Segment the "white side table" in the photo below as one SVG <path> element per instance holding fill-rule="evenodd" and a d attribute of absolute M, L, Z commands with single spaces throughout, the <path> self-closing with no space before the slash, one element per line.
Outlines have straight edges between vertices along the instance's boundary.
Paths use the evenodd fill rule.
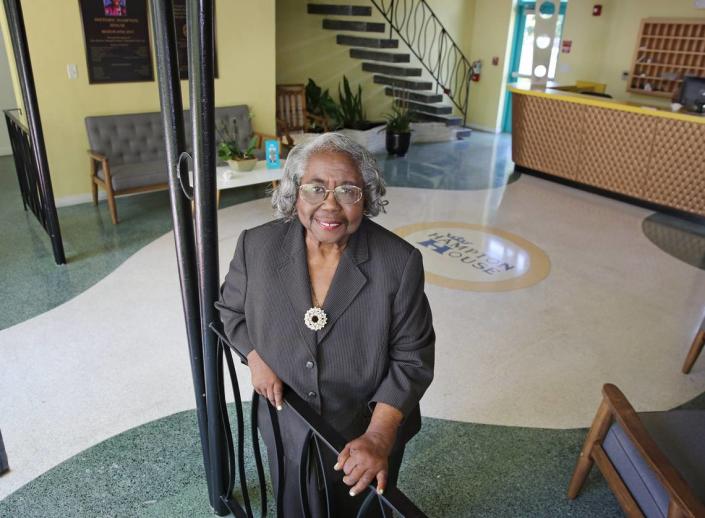
<path fill-rule="evenodd" d="M 277 169 L 266 169 L 266 161 L 260 160 L 252 171 L 244 172 L 235 171 L 228 166 L 219 166 L 216 168 L 217 182 L 217 195 L 216 202 L 218 208 L 220 205 L 220 195 L 222 190 L 266 183 L 272 183 L 275 188 L 283 174 L 284 161 L 281 162 L 281 168 Z M 193 186 L 193 174 L 190 170 L 189 175 L 191 186 Z"/>

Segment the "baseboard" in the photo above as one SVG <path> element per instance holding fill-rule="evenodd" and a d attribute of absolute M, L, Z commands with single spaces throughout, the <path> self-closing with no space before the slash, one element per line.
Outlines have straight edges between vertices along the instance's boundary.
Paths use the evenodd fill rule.
<path fill-rule="evenodd" d="M 56 198 L 55 203 L 57 208 L 81 204 L 86 203 L 92 203 L 92 197 L 90 193 L 83 193 L 85 194 L 72 195 Z M 105 192 L 99 190 L 98 196 L 99 200 L 104 200 L 107 198 Z"/>
<path fill-rule="evenodd" d="M 501 128 L 495 128 L 484 126 L 474 124 L 470 123 L 471 124 L 467 124 L 467 126 L 473 129 L 484 132 L 490 133 L 497 134 L 501 132 Z"/>
<path fill-rule="evenodd" d="M 11 147 L 4 147 L 0 146 L 0 156 L 3 156 L 12 155 L 12 151 Z"/>

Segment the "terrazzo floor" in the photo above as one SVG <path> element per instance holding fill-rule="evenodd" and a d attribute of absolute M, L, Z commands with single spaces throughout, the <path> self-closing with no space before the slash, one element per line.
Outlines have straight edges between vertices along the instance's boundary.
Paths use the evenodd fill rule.
<path fill-rule="evenodd" d="M 692 334 L 702 319 L 705 288 L 703 225 L 661 219 L 649 211 L 534 178 L 511 174 L 508 137 L 475 133 L 468 142 L 414 146 L 407 159 L 379 159 L 389 182 L 390 212 L 378 221 L 392 230 L 410 222 L 453 221 L 499 227 L 539 245 L 552 261 L 548 278 L 529 288 L 501 293 L 463 292 L 428 283 L 427 288 L 439 337 L 436 380 L 422 403 L 426 426 L 410 448 L 400 486 L 431 516 L 612 516 L 619 512 L 600 477 L 593 476 L 580 500 L 569 504 L 563 496 L 582 438 L 596 407 L 602 382 L 615 381 L 641 410 L 668 409 L 692 399 L 691 406 L 705 409 L 705 367 L 700 360 L 689 377 L 678 371 Z M 104 206 L 83 205 L 59 210 L 70 264 L 55 268 L 47 240 L 36 222 L 22 213 L 10 165 L 0 158 L 1 237 L 18 243 L 0 257 L 7 292 L 1 298 L 5 329 L 0 336 L 0 407 L 13 409 L 0 419 L 12 470 L 0 479 L 0 516 L 196 516 L 206 512 L 187 359 L 171 235 L 166 193 L 119 199 L 122 223 L 113 228 Z M 271 211 L 261 191 L 226 193 L 220 214 L 221 272 L 225 269 L 240 230 L 270 219 Z M 102 313 L 116 311 L 113 320 L 96 325 Z"/>

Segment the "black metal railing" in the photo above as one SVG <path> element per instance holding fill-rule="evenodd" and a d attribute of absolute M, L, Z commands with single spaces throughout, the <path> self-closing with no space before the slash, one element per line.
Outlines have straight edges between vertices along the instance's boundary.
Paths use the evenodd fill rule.
<path fill-rule="evenodd" d="M 231 352 L 235 353 L 243 364 L 247 364 L 246 358 L 227 339 L 219 322 L 210 326 L 218 338 L 226 361 L 235 399 L 236 418 L 238 427 L 236 442 L 229 432 L 226 438 L 231 459 L 237 459 L 230 462 L 230 475 L 227 494 L 223 499 L 230 511 L 237 516 L 239 505 L 231 496 L 235 485 L 235 463 L 240 482 L 240 490 L 243 497 L 245 514 L 249 517 L 253 516 L 246 479 L 244 459 L 244 420 L 238 380 Z M 284 401 L 305 424 L 309 430 L 305 448 L 300 453 L 302 459 L 308 459 L 312 448 L 319 463 L 319 473 L 325 474 L 329 472 L 323 467 L 320 452 L 321 448 L 327 448 L 337 456 L 346 444 L 345 439 L 313 410 L 310 405 L 290 388 L 284 386 Z M 358 514 L 358 518 L 363 518 L 371 513 L 374 517 L 379 509 L 387 512 L 403 518 L 423 518 L 427 516 L 401 491 L 395 487 L 388 487 L 383 496 L 377 494 L 375 486 L 369 485 L 367 496 Z M 261 516 L 267 516 L 267 503 L 264 471 L 258 438 L 258 414 L 257 410 L 260 396 L 253 392 L 251 411 L 251 424 L 252 444 L 259 482 L 259 486 Z M 277 473 L 283 473 L 283 444 L 279 427 L 277 413 L 271 405 L 267 404 L 276 450 Z M 311 514 L 305 495 L 308 482 L 306 463 L 302 462 L 302 468 L 298 482 L 301 496 L 302 515 L 307 516 Z M 278 487 L 276 498 L 277 516 L 282 516 L 283 482 Z M 330 492 L 332 481 L 325 478 L 322 485 L 326 503 L 331 503 Z M 224 422 L 228 423 L 224 397 L 220 404 L 225 416 Z M 336 517 L 335 509 L 328 506 L 326 516 Z"/>
<path fill-rule="evenodd" d="M 53 197 L 46 197 L 42 188 L 40 176 L 33 151 L 28 127 L 18 117 L 19 110 L 4 110 L 12 152 L 24 210 L 30 209 L 51 239 L 54 253 L 54 257 L 57 264 L 64 264 L 65 260 L 62 240 L 57 218 Z M 50 218 L 53 212 L 55 219 Z"/>
<path fill-rule="evenodd" d="M 437 92 L 441 89 L 450 99 L 463 115 L 463 124 L 466 124 L 469 101 L 469 87 L 472 69 L 472 65 L 425 0 L 371 0 L 372 4 L 378 9 L 390 25 L 390 39 L 393 29 L 435 80 Z"/>
<path fill-rule="evenodd" d="M 4 111 L 25 210 L 29 207 L 47 232 L 51 240 L 53 253 L 56 264 L 66 264 L 65 256 L 48 164 L 31 62 L 20 0 L 3 0 L 8 24 L 8 30 L 17 68 L 18 76 L 25 108 L 26 126 L 16 115 L 16 110 Z"/>

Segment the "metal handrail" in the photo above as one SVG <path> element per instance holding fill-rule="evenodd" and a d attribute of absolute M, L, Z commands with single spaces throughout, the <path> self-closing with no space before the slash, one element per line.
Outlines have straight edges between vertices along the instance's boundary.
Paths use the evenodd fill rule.
<path fill-rule="evenodd" d="M 65 264 L 65 258 L 63 246 L 56 210 L 51 192 L 47 193 L 45 189 L 47 183 L 42 181 L 41 174 L 37 166 L 29 128 L 14 112 L 19 112 L 19 109 L 3 110 L 6 123 L 24 211 L 30 210 L 47 233 L 51 240 L 56 264 Z M 54 217 L 53 221 L 50 215 L 53 211 Z"/>
<path fill-rule="evenodd" d="M 463 123 L 467 122 L 467 114 L 469 103 L 469 85 L 471 77 L 472 65 L 425 0 L 370 0 L 390 25 L 390 36 L 393 29 L 434 79 L 436 83 L 436 89 L 441 88 L 443 92 L 463 114 Z"/>
<path fill-rule="evenodd" d="M 19 108 L 14 108 L 3 110 L 3 112 L 7 118 L 8 118 L 18 126 L 24 132 L 28 134 L 29 133 L 29 129 L 27 125 L 25 120 L 22 119 L 17 115 L 22 113 L 22 110 Z"/>

